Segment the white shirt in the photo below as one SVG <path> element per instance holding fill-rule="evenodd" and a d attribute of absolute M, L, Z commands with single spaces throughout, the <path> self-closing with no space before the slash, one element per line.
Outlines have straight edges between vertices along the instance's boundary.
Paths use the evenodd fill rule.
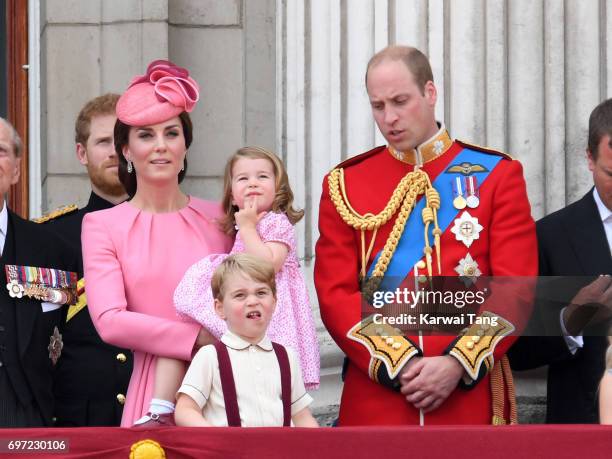
<path fill-rule="evenodd" d="M 594 188 L 593 192 L 593 196 L 601 219 L 604 227 L 606 236 L 610 250 L 612 256 L 612 210 L 608 209 L 603 202 L 596 188 Z"/>
<path fill-rule="evenodd" d="M 0 213 L 0 254 L 2 254 L 4 249 L 7 234 L 8 220 L 8 213 L 7 209 L 6 202 L 3 202 L 3 207 Z"/>
<path fill-rule="evenodd" d="M 612 254 L 612 211 L 605 206 L 596 188 L 594 186 L 593 193 L 593 197 L 603 224 L 608 244 Z M 563 317 L 564 307 L 560 314 L 561 328 L 568 348 L 572 354 L 575 354 L 577 350 L 583 347 L 584 343 L 582 334 L 575 336 L 569 336 L 564 324 Z"/>
<path fill-rule="evenodd" d="M 242 427 L 266 427 L 283 426 L 283 408 L 281 396 L 281 384 L 279 364 L 270 339 L 266 337 L 256 344 L 250 344 L 228 330 L 221 338 L 221 342 L 227 346 L 233 373 L 241 422 Z M 228 426 L 216 349 L 212 344 L 203 347 L 197 352 L 188 369 L 182 384 L 178 392 L 190 396 L 200 407 L 206 420 L 214 426 Z M 292 349 L 286 347 L 289 360 L 291 375 L 291 415 L 294 415 L 309 405 L 313 399 L 305 390 L 298 360 Z"/>

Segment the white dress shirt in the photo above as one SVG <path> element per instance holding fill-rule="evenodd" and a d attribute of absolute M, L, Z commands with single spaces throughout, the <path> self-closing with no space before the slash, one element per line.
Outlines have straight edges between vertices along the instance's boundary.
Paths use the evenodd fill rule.
<path fill-rule="evenodd" d="M 251 344 L 228 330 L 220 339 L 227 347 L 235 383 L 239 412 L 242 427 L 271 427 L 283 425 L 283 406 L 281 396 L 281 384 L 279 364 L 270 340 L 267 336 L 257 344 Z M 201 348 L 196 354 L 187 371 L 182 384 L 178 391 L 191 397 L 199 406 L 205 419 L 215 426 L 228 426 L 216 349 L 212 344 Z M 286 348 L 289 360 L 291 376 L 291 415 L 294 415 L 309 405 L 313 400 L 304 387 L 298 359 L 291 348 Z"/>
<path fill-rule="evenodd" d="M 6 202 L 3 203 L 2 211 L 0 213 L 0 256 L 3 252 L 4 248 L 7 234 L 8 218 L 8 213 L 7 209 Z"/>
<path fill-rule="evenodd" d="M 604 227 L 606 236 L 610 250 L 612 256 L 612 210 L 608 209 L 603 202 L 596 188 L 594 188 L 593 192 L 593 196 L 601 219 Z"/>

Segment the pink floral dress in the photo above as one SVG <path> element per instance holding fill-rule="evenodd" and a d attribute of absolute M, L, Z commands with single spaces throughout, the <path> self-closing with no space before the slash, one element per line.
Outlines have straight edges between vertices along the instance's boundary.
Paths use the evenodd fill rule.
<path fill-rule="evenodd" d="M 277 306 L 269 326 L 267 333 L 271 340 L 292 348 L 298 354 L 304 382 L 307 389 L 316 389 L 319 385 L 320 360 L 317 336 L 306 286 L 300 268 L 297 254 L 294 228 L 284 213 L 268 212 L 257 225 L 257 230 L 263 242 L 279 242 L 285 244 L 289 249 L 284 265 L 276 275 L 277 299 Z M 209 330 L 216 338 L 220 338 L 227 329 L 226 323 L 217 316 L 214 310 L 211 283 L 213 272 L 229 254 L 216 254 L 207 256 L 190 267 L 176 289 L 174 295 L 174 302 L 178 315 L 193 319 Z M 230 254 L 245 252 L 244 244 L 238 231 Z"/>

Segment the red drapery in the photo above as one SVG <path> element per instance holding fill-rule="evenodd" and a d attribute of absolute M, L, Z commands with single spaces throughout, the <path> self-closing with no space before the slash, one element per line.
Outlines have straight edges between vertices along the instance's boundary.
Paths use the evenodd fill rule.
<path fill-rule="evenodd" d="M 471 458 L 532 457 L 578 458 L 585 457 L 591 459 L 612 457 L 612 426 L 563 426 L 525 425 L 521 426 L 433 426 L 429 427 L 333 428 L 309 429 L 287 428 L 164 428 L 148 431 L 114 428 L 37 429 L 0 429 L 0 456 L 20 458 L 128 458 L 133 444 L 148 438 L 160 444 L 168 458 L 318 458 L 360 458 L 441 457 L 448 458 L 467 457 Z M 68 440 L 68 450 L 54 454 L 32 449 L 8 453 L 8 441 L 31 440 L 33 448 L 42 439 L 47 440 Z M 135 457 L 155 457 L 145 455 L 142 448 Z"/>

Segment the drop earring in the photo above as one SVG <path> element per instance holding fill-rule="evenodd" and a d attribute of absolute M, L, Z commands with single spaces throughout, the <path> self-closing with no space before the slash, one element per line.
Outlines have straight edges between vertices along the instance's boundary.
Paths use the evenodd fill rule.
<path fill-rule="evenodd" d="M 132 160 L 127 160 L 127 171 L 130 175 L 133 171 L 133 165 L 131 161 Z"/>

